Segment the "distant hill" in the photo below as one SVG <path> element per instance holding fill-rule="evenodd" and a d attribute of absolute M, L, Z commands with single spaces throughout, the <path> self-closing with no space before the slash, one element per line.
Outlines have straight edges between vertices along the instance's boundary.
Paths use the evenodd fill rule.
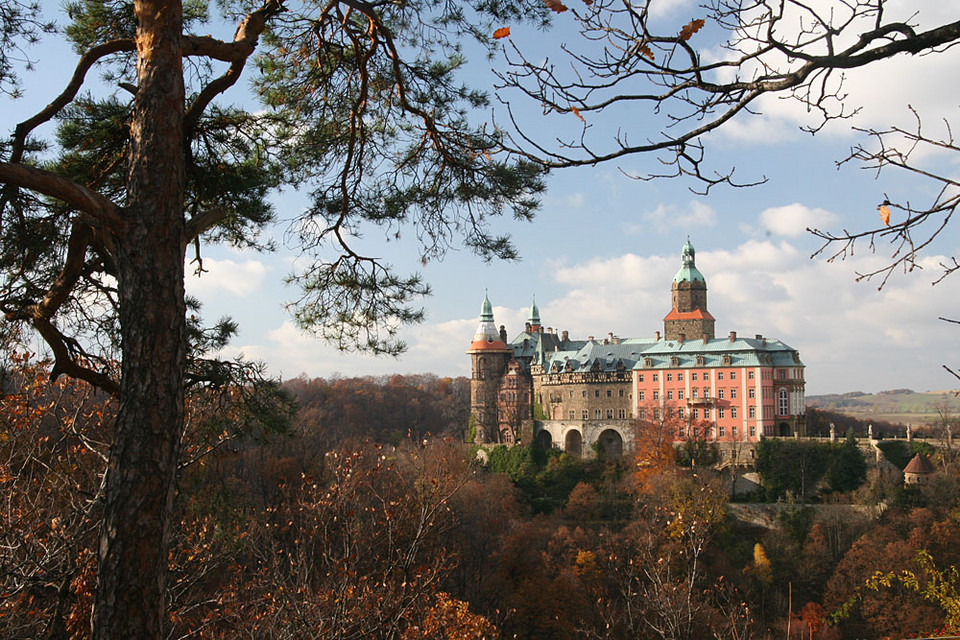
<path fill-rule="evenodd" d="M 814 408 L 864 418 L 904 423 L 925 424 L 933 423 L 946 416 L 952 419 L 960 418 L 960 396 L 953 390 L 918 392 L 903 388 L 881 391 L 873 395 L 857 391 L 840 394 L 806 396 L 807 408 Z"/>

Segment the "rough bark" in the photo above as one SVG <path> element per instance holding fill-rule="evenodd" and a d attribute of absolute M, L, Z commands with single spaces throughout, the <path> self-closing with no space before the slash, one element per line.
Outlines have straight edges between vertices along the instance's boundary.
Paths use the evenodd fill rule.
<path fill-rule="evenodd" d="M 139 0 L 134 4 L 137 16 L 138 86 L 131 130 L 126 223 L 117 240 L 122 351 L 121 404 L 109 463 L 98 580 L 93 619 L 94 639 L 162 639 L 164 620 L 164 581 L 167 570 L 166 543 L 174 489 L 178 446 L 183 420 L 183 374 L 185 354 L 183 171 L 183 128 L 184 92 L 181 50 L 182 7 L 178 0 Z"/>

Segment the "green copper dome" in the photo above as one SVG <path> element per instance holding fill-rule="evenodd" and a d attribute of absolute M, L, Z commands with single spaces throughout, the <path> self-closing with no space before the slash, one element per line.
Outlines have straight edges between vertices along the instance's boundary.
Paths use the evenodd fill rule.
<path fill-rule="evenodd" d="M 538 325 L 541 323 L 539 310 L 536 304 L 534 299 L 530 309 L 528 321 L 531 325 Z"/>
<path fill-rule="evenodd" d="M 675 283 L 686 281 L 692 282 L 695 281 L 705 282 L 704 276 L 700 273 L 695 264 L 695 250 L 688 237 L 682 249 L 681 255 L 682 261 L 682 266 L 673 279 Z"/>
<path fill-rule="evenodd" d="M 492 306 L 488 298 L 486 290 L 484 300 L 482 304 L 481 311 L 481 322 L 493 322 L 494 320 Z"/>

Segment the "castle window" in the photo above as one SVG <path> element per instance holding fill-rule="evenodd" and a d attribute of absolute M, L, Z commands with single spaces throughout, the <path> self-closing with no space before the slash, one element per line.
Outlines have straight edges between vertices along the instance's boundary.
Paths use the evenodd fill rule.
<path fill-rule="evenodd" d="M 574 420 L 575 418 L 575 412 L 574 410 L 570 410 L 568 415 L 570 420 Z"/>
<path fill-rule="evenodd" d="M 612 390 L 608 389 L 607 391 L 606 389 L 606 396 L 608 397 L 612 397 Z"/>
<path fill-rule="evenodd" d="M 652 367 L 653 366 L 653 362 L 652 358 L 647 357 L 649 358 L 645 358 L 644 362 L 644 366 L 648 367 Z"/>
<path fill-rule="evenodd" d="M 737 408 L 735 407 L 731 407 L 731 418 L 737 418 Z"/>
<path fill-rule="evenodd" d="M 653 419 L 659 419 L 660 413 L 659 408 L 654 408 L 653 411 Z"/>
<path fill-rule="evenodd" d="M 657 391 L 653 391 L 653 400 L 659 400 L 659 392 Z"/>
<path fill-rule="evenodd" d="M 613 410 L 611 409 L 607 409 L 606 412 L 606 418 L 608 419 L 612 419 L 613 417 Z"/>
<path fill-rule="evenodd" d="M 778 393 L 778 413 L 780 416 L 784 416 L 788 415 L 789 403 L 788 392 L 786 388 L 781 388 Z"/>
<path fill-rule="evenodd" d="M 684 408 L 680 407 L 679 409 L 678 407 L 678 418 L 683 419 L 684 417 Z"/>
<path fill-rule="evenodd" d="M 692 410 L 692 419 L 697 420 L 699 419 L 699 409 L 695 408 L 693 409 Z"/>
<path fill-rule="evenodd" d="M 638 381 L 640 382 L 644 382 L 644 376 L 643 374 L 639 374 L 638 377 Z"/>
<path fill-rule="evenodd" d="M 658 374 L 653 374 L 652 382 L 657 382 L 658 380 Z"/>
<path fill-rule="evenodd" d="M 734 438 L 738 437 L 737 436 L 737 428 L 738 427 L 735 426 L 731 427 L 731 436 Z"/>
<path fill-rule="evenodd" d="M 749 390 L 748 388 L 748 398 L 752 399 L 755 398 L 755 390 L 754 388 L 750 388 Z"/>
<path fill-rule="evenodd" d="M 726 354 L 722 356 L 721 360 L 721 364 L 724 366 L 730 366 L 732 363 L 732 356 L 728 354 Z"/>
<path fill-rule="evenodd" d="M 638 396 L 640 401 L 644 401 L 645 399 L 645 392 L 641 390 Z"/>
<path fill-rule="evenodd" d="M 683 381 L 683 374 L 682 372 L 677 374 L 677 380 L 679 381 Z"/>
<path fill-rule="evenodd" d="M 618 415 L 619 419 L 625 419 L 626 417 L 626 413 L 625 409 L 621 408 L 618 411 Z"/>
<path fill-rule="evenodd" d="M 646 412 L 645 408 L 640 408 L 639 413 L 639 417 L 641 420 L 646 418 Z"/>
<path fill-rule="evenodd" d="M 595 397 L 598 398 L 600 397 L 600 390 L 598 389 L 596 390 L 595 391 Z"/>
<path fill-rule="evenodd" d="M 684 390 L 680 389 L 682 390 L 678 390 L 677 395 L 678 400 L 683 400 L 684 398 Z"/>
<path fill-rule="evenodd" d="M 622 389 L 620 389 L 618 393 L 619 397 L 624 397 L 624 390 Z"/>
<path fill-rule="evenodd" d="M 697 388 L 693 388 L 692 391 L 692 398 L 694 398 L 694 399 L 698 398 L 698 390 Z"/>
<path fill-rule="evenodd" d="M 666 381 L 672 381 L 673 377 L 673 374 L 671 373 L 667 373 L 666 376 Z"/>
<path fill-rule="evenodd" d="M 667 393 L 666 398 L 668 400 L 673 400 L 673 391 L 671 390 L 669 390 L 665 393 Z"/>
<path fill-rule="evenodd" d="M 725 417 L 725 408 L 721 407 L 717 409 L 717 415 L 718 419 L 724 419 Z"/>
<path fill-rule="evenodd" d="M 730 374 L 730 378 L 731 380 L 735 380 L 736 378 L 736 373 L 735 371 L 731 371 Z"/>
<path fill-rule="evenodd" d="M 696 361 L 697 365 L 702 366 L 705 364 L 705 360 L 704 356 L 700 355 L 696 356 Z"/>
<path fill-rule="evenodd" d="M 679 358 L 676 356 L 672 356 L 671 359 L 671 365 L 674 366 L 679 366 Z"/>
<path fill-rule="evenodd" d="M 596 409 L 594 413 L 595 420 L 596 419 L 601 419 L 602 415 L 602 410 L 598 409 Z"/>
<path fill-rule="evenodd" d="M 695 372 L 691 374 L 691 380 L 693 381 L 697 381 L 698 379 L 698 373 Z"/>
<path fill-rule="evenodd" d="M 722 426 L 720 426 L 719 429 L 719 437 L 725 437 L 725 428 Z"/>
<path fill-rule="evenodd" d="M 572 398 L 574 397 L 574 393 L 573 390 L 570 390 L 569 393 L 569 397 Z"/>
<path fill-rule="evenodd" d="M 756 416 L 756 410 L 755 406 L 750 406 L 749 409 L 749 418 L 755 418 Z"/>
<path fill-rule="evenodd" d="M 703 397 L 705 398 L 709 398 L 710 396 L 710 390 L 708 387 L 704 387 L 703 390 Z"/>
<path fill-rule="evenodd" d="M 717 398 L 720 399 L 724 399 L 724 390 L 722 389 L 718 389 L 717 394 Z"/>
<path fill-rule="evenodd" d="M 732 399 L 736 399 L 737 397 L 737 390 L 734 388 L 730 390 L 731 398 Z"/>
<path fill-rule="evenodd" d="M 584 390 L 582 392 L 582 397 L 585 398 L 587 397 L 587 392 L 588 391 Z"/>
<path fill-rule="evenodd" d="M 717 372 L 717 380 L 723 380 L 724 378 L 724 374 L 721 370 L 720 372 Z"/>
<path fill-rule="evenodd" d="M 786 374 L 787 374 L 786 370 L 782 369 L 778 370 L 778 378 L 781 380 L 785 380 L 787 376 Z"/>
<path fill-rule="evenodd" d="M 752 380 L 756 378 L 755 377 L 754 371 L 749 371 L 748 374 L 748 379 Z"/>
<path fill-rule="evenodd" d="M 756 435 L 756 428 L 753 426 L 751 426 L 750 429 L 750 437 L 755 437 Z"/>
<path fill-rule="evenodd" d="M 587 420 L 589 416 L 589 414 L 588 410 L 582 410 L 581 414 L 582 420 Z"/>
<path fill-rule="evenodd" d="M 710 419 L 710 413 L 711 413 L 709 408 L 704 408 L 704 419 Z"/>

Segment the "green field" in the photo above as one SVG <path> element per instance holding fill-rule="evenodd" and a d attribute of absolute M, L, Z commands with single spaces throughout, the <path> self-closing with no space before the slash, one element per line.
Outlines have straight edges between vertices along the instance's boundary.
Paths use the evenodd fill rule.
<path fill-rule="evenodd" d="M 806 396 L 807 406 L 836 412 L 856 417 L 887 421 L 892 423 L 935 424 L 960 419 L 960 397 L 955 390 L 917 392 L 907 389 L 897 389 L 873 394 L 867 394 L 860 392 L 814 396 Z"/>

